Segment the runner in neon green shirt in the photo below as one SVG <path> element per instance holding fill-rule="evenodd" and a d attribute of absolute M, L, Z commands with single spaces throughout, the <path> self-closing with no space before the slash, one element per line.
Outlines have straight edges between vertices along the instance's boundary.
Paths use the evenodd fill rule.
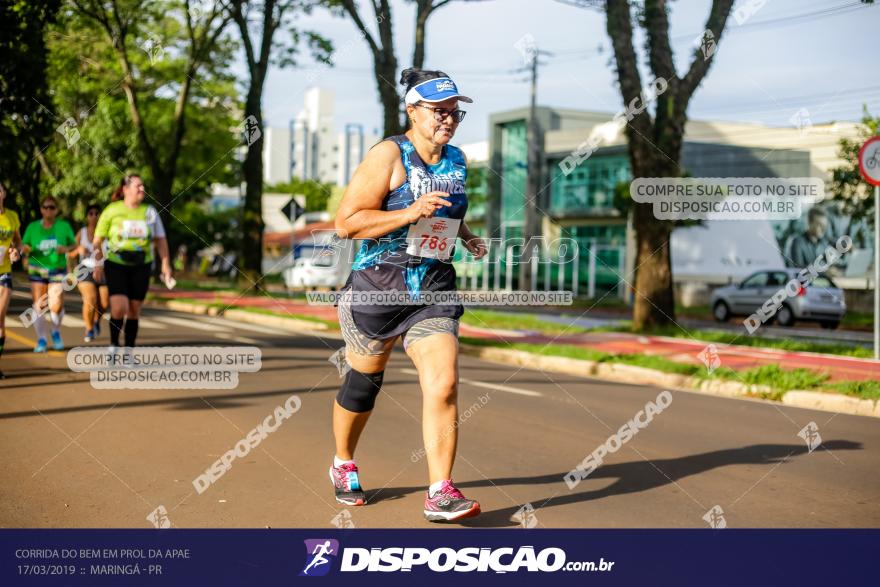
<path fill-rule="evenodd" d="M 62 219 L 57 219 L 46 227 L 45 221 L 33 221 L 27 226 L 22 240 L 23 244 L 29 247 L 29 278 L 46 283 L 50 281 L 60 281 L 67 272 L 67 252 L 73 250 L 75 242 L 75 235 L 69 223 Z M 53 273 L 50 280 L 49 272 Z"/>
<path fill-rule="evenodd" d="M 62 283 L 67 273 L 67 254 L 77 248 L 73 230 L 67 221 L 57 218 L 59 205 L 53 196 L 45 196 L 41 202 L 42 220 L 33 222 L 29 224 L 22 239 L 24 252 L 28 257 L 28 270 L 33 300 L 33 313 L 31 317 L 39 339 L 33 352 L 46 352 L 47 346 L 44 315 L 47 311 L 46 302 L 48 298 L 48 310 L 51 323 L 51 337 L 55 350 L 63 350 L 64 346 L 61 338 L 60 329 L 64 314 L 63 301 L 64 290 Z"/>
<path fill-rule="evenodd" d="M 5 345 L 5 320 L 11 298 L 12 284 L 11 264 L 19 259 L 19 247 L 21 246 L 20 223 L 18 216 L 15 212 L 5 207 L 6 190 L 4 185 L 0 182 L 0 357 Z M 5 375 L 0 370 L 0 379 L 4 379 Z"/>
<path fill-rule="evenodd" d="M 168 287 L 173 287 L 173 282 L 168 245 L 163 225 L 158 213 L 154 207 L 144 203 L 145 191 L 142 179 L 137 175 L 127 175 L 122 180 L 114 193 L 114 202 L 107 206 L 101 214 L 95 232 L 93 247 L 97 264 L 93 274 L 96 281 L 106 280 L 110 297 L 110 325 L 111 349 L 119 346 L 120 334 L 124 331 L 126 348 L 135 346 L 139 320 L 139 313 L 149 286 L 154 245 L 161 261 L 161 277 Z M 107 243 L 106 261 L 102 248 L 105 239 Z"/>

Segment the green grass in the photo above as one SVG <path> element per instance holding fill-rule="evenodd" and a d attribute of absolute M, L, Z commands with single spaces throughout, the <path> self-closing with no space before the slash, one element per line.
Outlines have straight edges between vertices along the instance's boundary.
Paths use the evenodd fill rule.
<path fill-rule="evenodd" d="M 785 392 L 795 389 L 804 390 L 816 390 L 823 386 L 829 377 L 828 373 L 821 373 L 807 369 L 799 368 L 791 370 L 784 370 L 774 364 L 768 364 L 743 371 L 739 373 L 739 380 L 745 383 L 768 386 L 773 390 L 767 395 L 768 399 L 780 400 Z"/>
<path fill-rule="evenodd" d="M 541 319 L 533 315 L 485 310 L 481 310 L 469 308 L 462 318 L 462 323 L 478 327 L 514 330 L 519 329 L 534 330 L 546 334 L 579 334 L 591 332 L 624 332 L 634 334 L 662 336 L 725 344 L 733 344 L 751 347 L 773 348 L 783 350 L 829 354 L 862 358 L 871 358 L 873 354 L 870 348 L 836 343 L 820 343 L 788 339 L 775 339 L 749 336 L 742 333 L 709 329 L 694 329 L 684 330 L 675 326 L 663 327 L 645 331 L 637 331 L 632 329 L 630 321 L 626 320 L 617 325 L 587 328 L 565 325 Z"/>
<path fill-rule="evenodd" d="M 704 329 L 692 329 L 686 331 L 674 326 L 658 328 L 647 331 L 635 331 L 627 326 L 622 328 L 604 327 L 592 331 L 620 332 L 691 339 L 700 341 L 753 347 L 770 348 L 793 351 L 822 353 L 863 358 L 872 358 L 873 354 L 871 349 L 864 347 L 835 343 L 818 343 L 806 341 L 787 339 L 774 339 L 750 336 L 738 333 L 718 330 Z"/>
<path fill-rule="evenodd" d="M 717 369 L 710 375 L 705 367 L 699 365 L 678 363 L 664 357 L 651 355 L 631 354 L 616 355 L 574 345 L 546 345 L 527 343 L 512 343 L 461 336 L 461 343 L 484 347 L 509 348 L 549 356 L 556 356 L 598 362 L 615 362 L 704 379 L 718 379 L 739 381 L 746 384 L 766 386 L 771 390 L 759 396 L 779 401 L 786 392 L 794 389 L 835 392 L 872 400 L 880 399 L 880 381 L 846 381 L 827 383 L 829 375 L 802 368 L 786 370 L 774 365 L 765 365 L 741 371 L 737 371 L 724 367 Z"/>
<path fill-rule="evenodd" d="M 227 305 L 217 301 L 212 301 L 208 299 L 200 299 L 181 297 L 166 297 L 148 294 L 147 299 L 151 301 L 164 302 L 180 302 L 195 305 L 200 305 L 223 310 L 227 308 Z"/>
<path fill-rule="evenodd" d="M 874 320 L 873 314 L 869 313 L 848 311 L 841 322 L 841 326 L 845 328 L 852 328 L 869 330 L 873 328 Z"/>
<path fill-rule="evenodd" d="M 322 324 L 334 329 L 340 328 L 337 320 L 329 320 L 309 315 L 281 312 L 274 310 L 264 308 L 233 306 L 232 308 L 252 313 L 268 315 L 284 318 L 289 318 Z"/>
<path fill-rule="evenodd" d="M 463 336 L 459 338 L 462 343 L 485 347 L 498 347 L 524 351 L 546 356 L 556 356 L 598 362 L 613 362 L 659 370 L 664 372 L 688 375 L 695 375 L 701 371 L 705 372 L 705 368 L 697 365 L 678 363 L 660 356 L 636 354 L 621 354 L 617 355 L 575 345 L 556 344 L 546 345 L 530 343 L 510 343 Z"/>
<path fill-rule="evenodd" d="M 631 313 L 632 307 L 616 296 L 610 295 L 600 298 L 594 299 L 574 298 L 570 307 L 587 309 L 594 308 L 604 309 L 623 310 Z"/>
<path fill-rule="evenodd" d="M 237 284 L 233 281 L 225 281 L 195 280 L 182 278 L 177 280 L 176 288 L 180 290 L 216 291 L 223 291 L 225 290 L 237 292 Z"/>
<path fill-rule="evenodd" d="M 589 329 L 575 326 L 566 327 L 566 325 L 542 319 L 530 314 L 503 312 L 470 308 L 462 316 L 461 323 L 481 328 L 516 330 L 532 330 L 547 334 L 577 334 L 589 332 Z"/>
<path fill-rule="evenodd" d="M 842 328 L 848 328 L 866 330 L 870 330 L 873 326 L 873 314 L 849 310 L 846 314 L 841 322 Z M 687 307 L 676 304 L 676 316 L 683 317 L 707 320 L 714 319 L 709 305 L 698 305 Z"/>
<path fill-rule="evenodd" d="M 524 351 L 547 356 L 560 356 L 569 358 L 593 361 L 603 361 L 615 355 L 580 346 L 560 344 L 545 345 L 529 343 L 508 343 L 500 341 L 461 336 L 460 341 L 461 343 L 484 347 L 498 347 Z"/>
<path fill-rule="evenodd" d="M 880 381 L 867 381 L 846 381 L 831 383 L 827 383 L 824 387 L 837 392 L 857 397 L 863 399 L 880 400 Z"/>
<path fill-rule="evenodd" d="M 617 362 L 640 367 L 689 376 L 698 376 L 702 373 L 706 373 L 705 367 L 699 365 L 675 362 L 660 356 L 639 354 L 622 354 L 620 355 L 613 355 L 606 361 L 613 362 Z"/>

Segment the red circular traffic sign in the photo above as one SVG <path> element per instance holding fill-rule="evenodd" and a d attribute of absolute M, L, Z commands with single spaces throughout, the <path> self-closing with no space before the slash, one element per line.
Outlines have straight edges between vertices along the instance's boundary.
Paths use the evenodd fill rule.
<path fill-rule="evenodd" d="M 880 136 L 874 136 L 864 143 L 859 152 L 859 167 L 862 177 L 869 183 L 876 186 L 880 186 Z"/>

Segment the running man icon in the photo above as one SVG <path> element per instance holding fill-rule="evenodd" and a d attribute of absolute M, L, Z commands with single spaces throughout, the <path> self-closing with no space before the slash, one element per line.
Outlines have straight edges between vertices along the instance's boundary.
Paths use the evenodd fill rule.
<path fill-rule="evenodd" d="M 322 576 L 327 574 L 332 566 L 327 563 L 332 562 L 330 557 L 335 558 L 338 554 L 338 541 L 333 539 L 311 539 L 305 541 L 306 549 L 308 556 L 307 564 L 299 576 Z"/>

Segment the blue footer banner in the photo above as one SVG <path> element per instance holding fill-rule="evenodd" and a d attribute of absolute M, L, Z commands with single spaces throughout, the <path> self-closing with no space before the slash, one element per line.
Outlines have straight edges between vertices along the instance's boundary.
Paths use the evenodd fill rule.
<path fill-rule="evenodd" d="M 877 562 L 880 558 L 880 530 L 556 530 L 552 529 L 486 530 L 442 528 L 431 530 L 306 529 L 238 530 L 76 530 L 0 529 L 0 585 L 104 586 L 151 585 L 221 586 L 232 585 L 449 585 L 554 585 L 760 585 L 879 585 Z"/>

